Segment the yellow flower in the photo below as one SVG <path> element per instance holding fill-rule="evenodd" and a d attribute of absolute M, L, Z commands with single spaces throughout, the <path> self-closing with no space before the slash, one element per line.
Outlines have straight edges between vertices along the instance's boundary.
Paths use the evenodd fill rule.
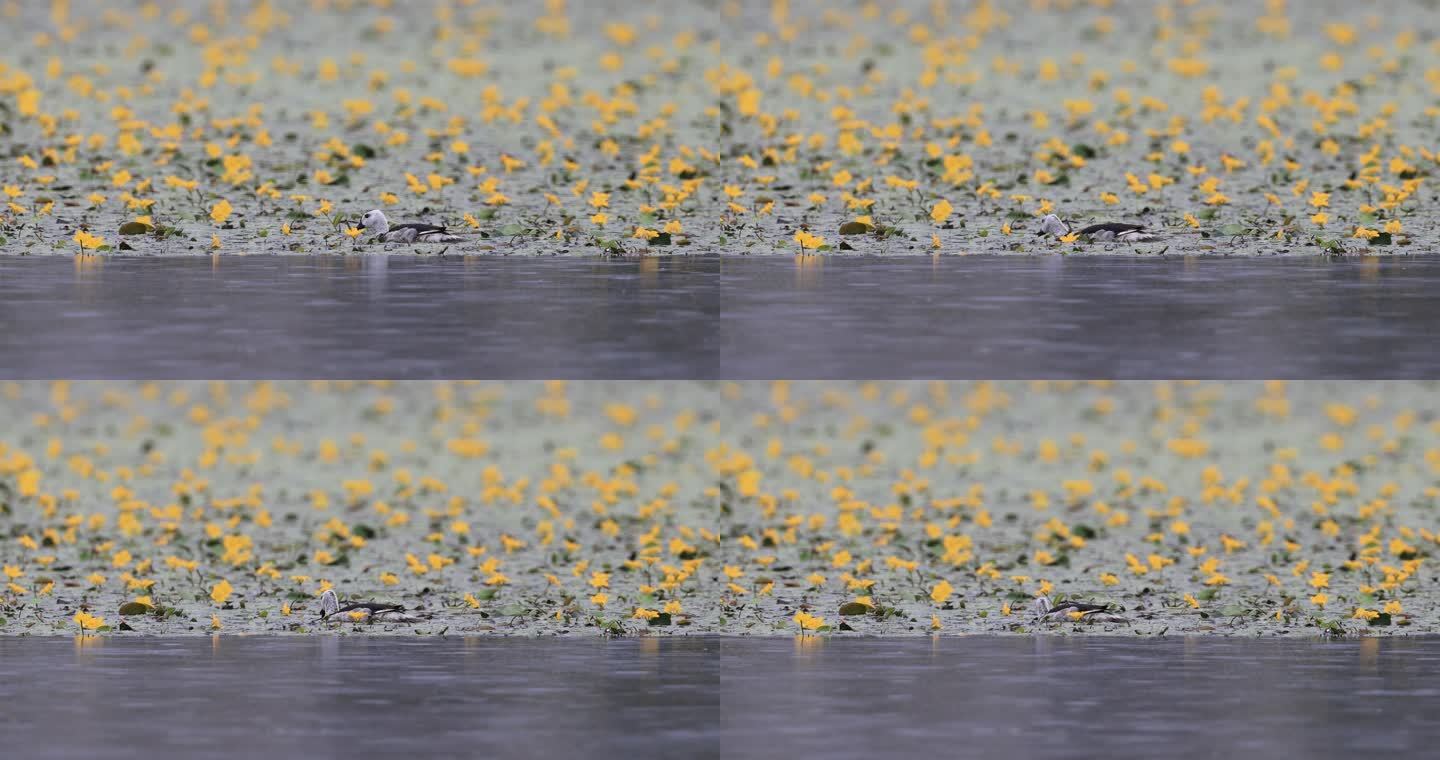
<path fill-rule="evenodd" d="M 660 612 L 642 607 L 637 607 L 632 615 L 633 618 L 638 619 L 651 620 L 659 616 Z"/>
<path fill-rule="evenodd" d="M 953 212 L 953 206 L 946 200 L 942 199 L 933 207 L 930 213 L 931 219 L 937 224 L 942 224 L 950 217 Z"/>
<path fill-rule="evenodd" d="M 464 601 L 472 608 L 480 608 L 482 603 L 471 593 L 467 593 L 464 597 Z"/>
<path fill-rule="evenodd" d="M 826 625 L 825 621 L 819 617 L 811 615 L 803 611 L 798 611 L 792 619 L 802 630 L 818 630 Z"/>
<path fill-rule="evenodd" d="M 1403 231 L 1403 226 L 1400 220 L 1391 220 L 1384 226 L 1384 232 L 1392 235 L 1399 234 Z"/>
<path fill-rule="evenodd" d="M 1371 240 L 1379 236 L 1381 234 L 1377 231 L 1373 230 L 1361 226 L 1356 228 L 1353 237 L 1359 239 Z"/>
<path fill-rule="evenodd" d="M 930 592 L 930 597 L 935 604 L 942 604 L 952 595 L 954 590 L 952 585 L 948 581 L 942 580 L 935 585 Z"/>
<path fill-rule="evenodd" d="M 682 613 L 682 606 L 680 601 L 676 600 L 671 600 L 665 604 L 663 611 L 665 614 L 678 615 Z"/>
<path fill-rule="evenodd" d="M 99 617 L 91 615 L 82 610 L 77 612 L 72 620 L 84 630 L 93 630 L 98 629 L 106 625 L 105 621 Z"/>
<path fill-rule="evenodd" d="M 1377 618 L 1381 614 L 1377 611 L 1361 607 L 1356 608 L 1352 616 L 1353 619 L 1362 619 L 1368 621 Z"/>
<path fill-rule="evenodd" d="M 222 627 L 221 622 L 217 615 L 212 614 L 211 623 L 211 628 L 214 630 L 218 630 Z"/>
<path fill-rule="evenodd" d="M 1329 582 L 1330 574 L 1319 572 L 1312 572 L 1309 582 L 1310 586 L 1316 589 L 1324 589 L 1329 587 Z"/>
<path fill-rule="evenodd" d="M 800 244 L 802 250 L 809 249 L 818 249 L 825 245 L 825 238 L 811 234 L 803 230 L 795 232 L 794 241 Z"/>
<path fill-rule="evenodd" d="M 663 232 L 668 234 L 675 235 L 681 234 L 683 229 L 681 221 L 676 220 L 671 220 L 664 225 Z"/>
<path fill-rule="evenodd" d="M 1383 609 L 1383 613 L 1391 615 L 1398 615 L 1403 613 L 1402 603 L 1397 600 L 1387 601 Z"/>
<path fill-rule="evenodd" d="M 233 594 L 233 586 L 226 580 L 222 580 L 213 586 L 210 593 L 211 599 L 218 604 L 222 604 Z"/>
<path fill-rule="evenodd" d="M 92 235 L 82 230 L 78 230 L 72 239 L 81 246 L 82 250 L 94 250 L 106 245 L 106 241 L 101 237 Z"/>
<path fill-rule="evenodd" d="M 354 228 L 348 228 L 343 230 L 344 234 L 353 239 L 360 237 L 363 233 L 363 229 L 358 227 Z"/>
<path fill-rule="evenodd" d="M 1200 608 L 1200 603 L 1192 593 L 1186 593 L 1183 598 L 1186 603 L 1190 605 L 1191 608 Z"/>
<path fill-rule="evenodd" d="M 1311 222 L 1323 228 L 1329 222 L 1329 215 L 1324 212 L 1319 212 L 1310 217 Z"/>
<path fill-rule="evenodd" d="M 601 592 L 593 595 L 589 598 L 591 603 L 602 609 L 604 608 L 608 601 L 608 594 Z"/>
<path fill-rule="evenodd" d="M 209 215 L 216 224 L 222 224 L 233 214 L 233 206 L 226 200 L 222 199 L 216 204 L 212 208 Z"/>
<path fill-rule="evenodd" d="M 1191 213 L 1186 213 L 1184 216 L 1184 221 L 1192 228 L 1199 228 L 1201 225 L 1198 219 Z"/>
<path fill-rule="evenodd" d="M 602 227 L 607 223 L 609 218 L 607 214 L 603 213 L 595 213 L 590 219 L 591 222 L 596 225 Z"/>

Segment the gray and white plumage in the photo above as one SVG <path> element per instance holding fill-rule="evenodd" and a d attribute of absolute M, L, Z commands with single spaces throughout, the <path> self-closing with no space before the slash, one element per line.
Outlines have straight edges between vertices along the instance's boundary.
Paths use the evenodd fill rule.
<path fill-rule="evenodd" d="M 1128 623 L 1127 619 L 1110 611 L 1109 605 L 1101 605 L 1084 603 L 1067 600 L 1053 606 L 1048 596 L 1040 595 L 1034 602 L 1034 611 L 1038 619 L 1051 622 L 1062 622 L 1072 619 L 1072 613 L 1079 613 L 1078 622 Z"/>
<path fill-rule="evenodd" d="M 1144 225 L 1109 222 L 1089 226 L 1078 231 L 1080 235 L 1099 242 L 1114 242 L 1127 243 L 1154 242 L 1162 239 L 1158 234 L 1148 231 Z M 1062 220 L 1056 215 L 1050 214 L 1042 220 L 1038 234 L 1048 234 L 1058 237 L 1066 236 L 1075 231 L 1072 225 Z"/>
<path fill-rule="evenodd" d="M 320 597 L 321 619 L 328 622 L 333 617 L 342 613 L 363 612 L 364 616 L 359 619 L 366 622 L 394 622 L 407 623 L 420 622 L 420 618 L 406 614 L 405 609 L 402 605 L 374 603 L 353 603 L 341 607 L 334 589 L 327 589 Z M 340 619 L 349 619 L 348 616 Z"/>
<path fill-rule="evenodd" d="M 410 223 L 392 226 L 382 210 L 375 209 L 368 212 L 361 218 L 360 226 L 383 243 L 411 244 L 416 243 L 454 243 L 463 242 L 465 238 L 449 233 L 444 226 Z"/>

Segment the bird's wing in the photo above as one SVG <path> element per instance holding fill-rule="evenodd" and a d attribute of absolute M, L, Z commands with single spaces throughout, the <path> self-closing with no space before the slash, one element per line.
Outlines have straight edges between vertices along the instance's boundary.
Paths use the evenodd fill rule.
<path fill-rule="evenodd" d="M 1145 230 L 1144 226 L 1140 225 L 1111 222 L 1093 225 L 1081 230 L 1081 234 L 1086 235 L 1093 235 L 1100 232 L 1109 232 L 1117 235 L 1128 232 L 1136 232 Z"/>
<path fill-rule="evenodd" d="M 413 230 L 417 236 L 425 234 L 445 233 L 447 229 L 443 226 L 417 223 L 408 223 L 391 227 L 392 231 L 407 230 Z"/>

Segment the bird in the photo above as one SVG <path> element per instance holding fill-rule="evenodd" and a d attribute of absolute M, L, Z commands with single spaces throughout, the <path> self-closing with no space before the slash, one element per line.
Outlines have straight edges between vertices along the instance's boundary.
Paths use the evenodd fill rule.
<path fill-rule="evenodd" d="M 327 589 L 320 597 L 321 620 L 327 622 L 333 617 L 342 613 L 350 613 L 349 617 L 358 621 L 375 622 L 392 622 L 409 623 L 420 622 L 420 618 L 405 614 L 405 608 L 401 605 L 377 603 L 352 603 L 342 607 L 333 589 Z"/>
<path fill-rule="evenodd" d="M 404 244 L 417 243 L 454 243 L 463 242 L 465 238 L 449 233 L 444 226 L 411 223 L 391 226 L 383 211 L 375 209 L 365 213 L 361 219 L 360 226 L 383 242 Z"/>
<path fill-rule="evenodd" d="M 1142 225 L 1112 222 L 1090 225 L 1078 231 L 1080 235 L 1099 242 L 1117 242 L 1126 243 L 1153 242 L 1163 239 L 1158 235 L 1149 231 Z M 1061 237 L 1074 233 L 1072 226 L 1053 213 L 1043 218 L 1037 235 L 1049 234 Z"/>
<path fill-rule="evenodd" d="M 1037 618 L 1050 621 L 1063 621 L 1067 619 L 1081 620 L 1088 622 L 1127 623 L 1128 620 L 1111 612 L 1108 604 L 1104 605 L 1089 604 L 1072 601 L 1065 601 L 1053 606 L 1048 596 L 1039 595 L 1033 605 Z"/>

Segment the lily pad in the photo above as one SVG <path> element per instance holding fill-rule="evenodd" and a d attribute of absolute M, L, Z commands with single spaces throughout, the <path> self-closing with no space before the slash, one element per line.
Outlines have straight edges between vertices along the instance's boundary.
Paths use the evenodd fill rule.
<path fill-rule="evenodd" d="M 862 222 L 852 221 L 841 225 L 839 229 L 839 234 L 843 236 L 863 235 L 871 231 L 873 227 Z"/>
<path fill-rule="evenodd" d="M 872 608 L 868 605 L 861 602 L 849 602 L 839 607 L 839 614 L 842 616 L 862 616 L 868 614 Z"/>
<path fill-rule="evenodd" d="M 153 607 L 142 602 L 131 601 L 120 606 L 118 613 L 123 616 L 134 616 L 147 614 L 153 610 Z"/>

